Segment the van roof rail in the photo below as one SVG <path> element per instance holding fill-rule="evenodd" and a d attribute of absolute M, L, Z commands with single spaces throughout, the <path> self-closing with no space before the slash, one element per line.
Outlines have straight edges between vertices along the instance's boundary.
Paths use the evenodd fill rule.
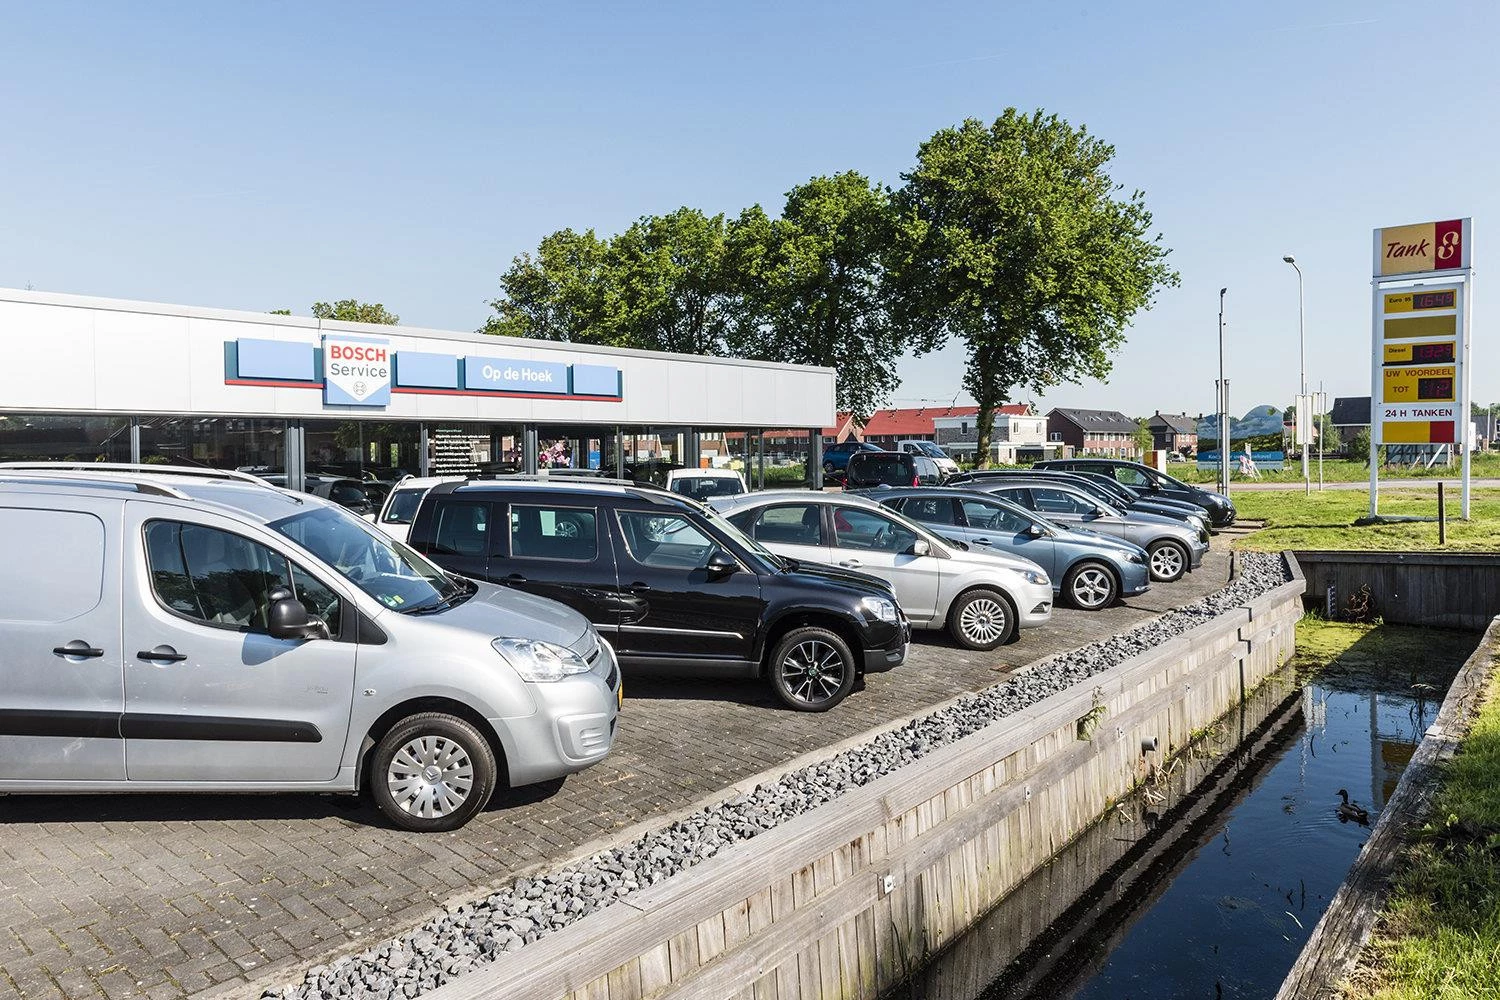
<path fill-rule="evenodd" d="M 209 468 L 138 463 L 66 462 L 0 462 L 0 470 L 36 472 L 51 472 L 62 471 L 124 473 L 186 476 L 209 479 L 230 479 L 269 488 L 276 488 L 263 479 L 250 474 L 236 471 Z"/>
<path fill-rule="evenodd" d="M 188 495 L 168 485 L 160 483 L 135 481 L 128 477 L 117 474 L 103 475 L 90 475 L 67 468 L 55 470 L 9 469 L 0 464 L 0 481 L 38 485 L 74 485 L 81 482 L 115 489 L 124 488 L 133 489 L 138 493 L 182 499 L 191 499 Z"/>

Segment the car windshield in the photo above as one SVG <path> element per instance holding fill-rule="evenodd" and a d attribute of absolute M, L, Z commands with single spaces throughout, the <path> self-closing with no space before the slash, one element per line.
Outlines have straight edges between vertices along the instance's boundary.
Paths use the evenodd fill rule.
<path fill-rule="evenodd" d="M 741 495 L 747 491 L 739 479 L 733 476 L 694 477 L 676 478 L 670 483 L 670 490 L 674 493 L 702 500 L 712 497 Z"/>
<path fill-rule="evenodd" d="M 946 453 L 938 446 L 935 443 L 923 441 L 915 444 L 916 450 L 920 453 L 927 456 L 940 459 L 947 457 Z"/>
<path fill-rule="evenodd" d="M 420 506 L 420 502 L 426 491 L 425 489 L 395 490 L 391 497 L 389 506 L 383 519 L 386 523 L 401 524 L 411 524 Z"/>
<path fill-rule="evenodd" d="M 320 507 L 270 523 L 271 528 L 310 551 L 384 606 L 406 614 L 440 609 L 473 591 L 406 546 L 370 528 L 360 519 L 335 508 Z"/>

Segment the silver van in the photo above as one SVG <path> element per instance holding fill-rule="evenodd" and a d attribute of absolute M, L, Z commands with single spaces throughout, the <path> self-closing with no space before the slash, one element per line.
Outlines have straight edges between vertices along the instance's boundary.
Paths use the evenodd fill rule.
<path fill-rule="evenodd" d="M 613 651 L 583 616 L 557 602 L 449 574 L 333 503 L 232 472 L 150 466 L 10 464 L 0 466 L 0 792 L 236 791 L 368 793 L 394 825 L 419 832 L 457 829 L 484 807 L 498 784 L 525 785 L 574 773 L 606 756 L 615 735 L 620 679 Z"/>

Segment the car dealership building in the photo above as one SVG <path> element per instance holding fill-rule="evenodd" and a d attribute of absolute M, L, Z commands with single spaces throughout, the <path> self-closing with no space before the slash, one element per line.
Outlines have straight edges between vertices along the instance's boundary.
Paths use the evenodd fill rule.
<path fill-rule="evenodd" d="M 835 417 L 835 375 L 831 369 L 246 312 L 0 289 L 0 459 L 181 463 L 285 473 L 295 489 L 309 472 L 351 475 L 534 472 L 553 463 L 618 470 L 644 460 L 697 466 L 707 442 L 748 441 L 750 465 L 761 427 L 821 429 Z M 811 468 L 817 471 L 822 439 L 810 431 Z"/>

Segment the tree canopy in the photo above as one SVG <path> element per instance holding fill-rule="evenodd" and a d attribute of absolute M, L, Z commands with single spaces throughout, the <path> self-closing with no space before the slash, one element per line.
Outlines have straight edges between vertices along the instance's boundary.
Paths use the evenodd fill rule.
<path fill-rule="evenodd" d="M 1139 190 L 1124 198 L 1106 171 L 1114 147 L 1050 114 L 1022 114 L 1012 107 L 989 125 L 974 119 L 938 132 L 919 147 L 916 163 L 895 199 L 908 250 L 899 277 L 898 296 L 909 323 L 963 339 L 968 352 L 963 384 L 979 405 L 977 454 L 987 457 L 994 412 L 1020 389 L 1038 393 L 1065 381 L 1107 377 L 1131 316 L 1152 304 L 1156 291 L 1179 281 L 1165 262 L 1168 250 L 1148 235 L 1152 219 Z"/>

